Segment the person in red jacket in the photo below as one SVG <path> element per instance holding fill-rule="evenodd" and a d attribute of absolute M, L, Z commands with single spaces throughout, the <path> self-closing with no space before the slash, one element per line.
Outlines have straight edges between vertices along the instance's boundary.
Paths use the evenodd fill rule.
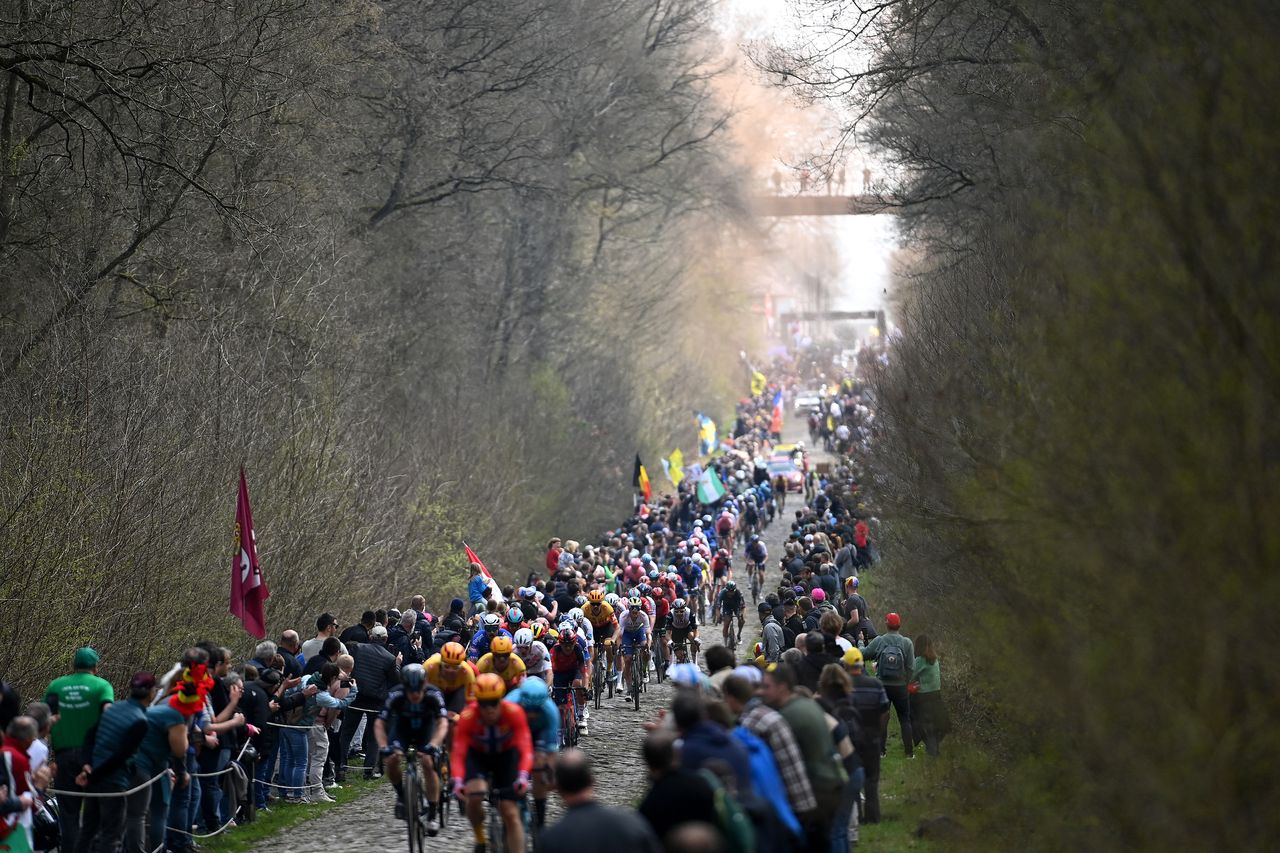
<path fill-rule="evenodd" d="M 561 543 L 561 539 L 557 538 L 553 538 L 548 542 L 545 564 L 550 576 L 553 579 L 559 568 L 559 560 L 562 552 Z"/>
<path fill-rule="evenodd" d="M 507 850 L 523 850 L 525 845 L 523 827 L 516 803 L 528 792 L 533 764 L 533 752 L 531 735 L 523 709 L 515 703 L 503 701 L 505 685 L 501 677 L 493 673 L 483 673 L 476 678 L 475 699 L 463 712 L 455 729 L 451 760 L 454 794 L 461 800 L 465 798 L 467 816 L 472 826 L 476 853 L 484 853 L 486 847 L 484 806 L 491 785 L 500 798 L 499 808 L 504 826 Z"/>

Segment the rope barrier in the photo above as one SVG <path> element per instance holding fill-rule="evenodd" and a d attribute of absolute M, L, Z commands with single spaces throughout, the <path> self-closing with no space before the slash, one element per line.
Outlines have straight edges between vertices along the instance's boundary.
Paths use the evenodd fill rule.
<path fill-rule="evenodd" d="M 157 781 L 169 773 L 167 768 L 146 782 L 140 784 L 126 791 L 116 792 L 67 791 L 50 788 L 46 789 L 46 793 L 56 795 L 63 795 L 73 797 L 98 798 L 110 798 L 125 797 L 149 787 Z"/>
<path fill-rule="evenodd" d="M 236 823 L 233 817 L 216 830 L 210 833 L 201 834 L 195 833 L 172 827 L 168 827 L 167 831 L 187 836 L 194 839 L 205 839 L 217 836 Z"/>
<path fill-rule="evenodd" d="M 190 773 L 189 775 L 194 778 L 210 778 L 220 776 L 228 773 L 234 770 L 233 764 L 237 764 L 242 758 L 250 743 L 249 739 L 246 738 L 245 742 L 236 758 L 229 762 L 227 766 L 221 770 L 207 773 Z"/>

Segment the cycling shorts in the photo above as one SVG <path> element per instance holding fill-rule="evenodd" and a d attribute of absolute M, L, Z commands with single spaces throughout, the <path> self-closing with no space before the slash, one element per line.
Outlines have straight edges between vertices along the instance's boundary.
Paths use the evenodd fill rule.
<path fill-rule="evenodd" d="M 479 778 L 485 779 L 489 784 L 491 790 L 497 790 L 500 800 L 519 801 L 513 789 L 518 777 L 519 769 L 519 754 L 514 750 L 508 750 L 503 752 L 490 754 L 467 751 L 464 780 L 469 781 Z"/>
<path fill-rule="evenodd" d="M 602 626 L 593 626 L 593 638 L 596 643 L 602 643 L 603 640 L 611 638 L 615 632 L 617 625 L 613 622 L 609 622 Z"/>
<path fill-rule="evenodd" d="M 692 626 L 681 629 L 677 628 L 671 628 L 671 639 L 674 644 L 683 644 L 687 642 L 693 630 Z"/>
<path fill-rule="evenodd" d="M 634 645 L 643 644 L 647 636 L 647 630 L 643 628 L 634 631 L 622 632 L 622 650 L 624 655 L 633 655 Z"/>
<path fill-rule="evenodd" d="M 448 691 L 442 691 L 445 702 L 446 710 L 451 713 L 460 714 L 466 707 L 468 700 L 468 690 L 466 685 Z"/>

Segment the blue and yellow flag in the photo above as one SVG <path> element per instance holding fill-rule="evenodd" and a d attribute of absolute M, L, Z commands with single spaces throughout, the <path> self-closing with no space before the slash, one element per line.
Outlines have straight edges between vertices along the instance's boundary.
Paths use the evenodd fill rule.
<path fill-rule="evenodd" d="M 756 396 L 760 395 L 764 392 L 767 382 L 765 375 L 758 371 L 753 371 L 751 382 L 751 395 Z"/>
<path fill-rule="evenodd" d="M 705 456 L 711 454 L 715 449 L 717 445 L 716 436 L 716 424 L 712 419 L 699 412 L 697 416 L 699 428 L 699 440 L 700 454 Z"/>

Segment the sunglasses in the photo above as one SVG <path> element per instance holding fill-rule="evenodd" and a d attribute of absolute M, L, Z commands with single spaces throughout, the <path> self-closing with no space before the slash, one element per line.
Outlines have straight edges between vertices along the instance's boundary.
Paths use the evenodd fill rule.
<path fill-rule="evenodd" d="M 501 700 L 495 699 L 493 700 L 478 700 L 478 705 L 482 708 L 495 708 L 500 704 Z"/>

